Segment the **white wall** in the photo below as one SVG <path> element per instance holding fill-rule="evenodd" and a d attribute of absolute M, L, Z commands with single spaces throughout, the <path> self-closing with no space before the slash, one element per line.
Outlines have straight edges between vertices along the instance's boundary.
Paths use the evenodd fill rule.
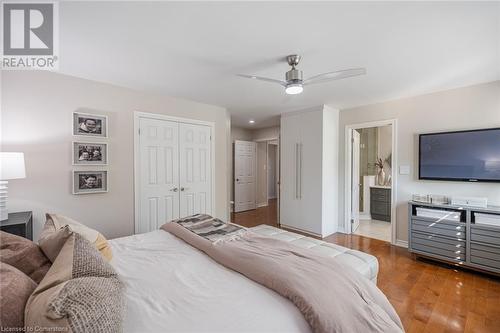
<path fill-rule="evenodd" d="M 228 158 L 230 122 L 228 113 L 224 108 L 143 92 L 44 71 L 3 71 L 2 76 L 2 101 L 1 106 L 2 130 L 1 135 L 3 151 L 20 151 L 25 153 L 27 179 L 10 181 L 9 204 L 11 211 L 34 210 L 34 230 L 36 238 L 44 221 L 43 212 L 56 212 L 70 216 L 100 231 L 109 238 L 129 235 L 134 232 L 133 111 L 140 111 L 215 122 L 215 215 L 226 220 L 229 212 Z M 109 193 L 101 194 L 71 195 L 71 188 L 71 141 L 86 139 L 72 137 L 71 120 L 73 111 L 82 111 L 107 115 L 109 119 L 109 165 Z"/>
<path fill-rule="evenodd" d="M 276 127 L 271 127 L 259 129 L 252 130 L 252 140 L 254 141 L 258 141 L 274 139 L 278 138 L 280 133 L 280 127 L 278 126 L 274 126 Z"/>
<path fill-rule="evenodd" d="M 386 126 L 381 126 L 377 128 L 378 135 L 377 136 L 378 144 L 378 157 L 379 157 L 384 161 L 391 154 L 392 148 L 392 128 L 391 124 Z"/>
<path fill-rule="evenodd" d="M 417 138 L 419 133 L 480 128 L 496 127 L 500 126 L 500 81 L 495 82 L 387 102 L 343 110 L 340 113 L 340 155 L 339 163 L 340 197 L 339 222 L 342 226 L 345 222 L 344 209 L 345 125 L 397 118 L 397 159 L 398 165 L 409 165 L 411 169 L 410 175 L 398 175 L 397 192 L 397 240 L 407 241 L 407 203 L 413 193 L 474 196 L 488 197 L 490 204 L 500 205 L 500 185 L 496 183 L 471 183 L 418 180 L 418 145 Z"/>
<path fill-rule="evenodd" d="M 231 126 L 231 132 L 230 134 L 232 143 L 237 140 L 248 141 L 252 141 L 253 137 L 253 131 L 251 130 L 239 127 Z"/>

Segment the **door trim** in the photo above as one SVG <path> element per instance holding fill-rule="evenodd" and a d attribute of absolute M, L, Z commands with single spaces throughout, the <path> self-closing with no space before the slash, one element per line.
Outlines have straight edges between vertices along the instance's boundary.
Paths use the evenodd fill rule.
<path fill-rule="evenodd" d="M 397 241 L 396 235 L 397 229 L 396 211 L 397 187 L 398 166 L 397 149 L 397 137 L 398 133 L 397 126 L 397 119 L 390 119 L 386 120 L 376 121 L 346 125 L 345 128 L 345 176 L 344 180 L 345 190 L 344 194 L 345 198 L 344 207 L 344 232 L 351 235 L 351 188 L 350 184 L 352 175 L 351 170 L 352 164 L 351 160 L 352 156 L 352 131 L 356 129 L 392 125 L 392 163 L 391 178 L 392 182 L 391 187 L 391 244 L 396 245 Z"/>
<path fill-rule="evenodd" d="M 189 124 L 209 126 L 211 135 L 211 152 L 210 156 L 211 160 L 211 177 L 210 182 L 212 195 L 211 206 L 212 215 L 215 215 L 214 206 L 215 208 L 215 138 L 215 124 L 214 122 L 178 117 L 153 113 L 149 113 L 138 111 L 134 111 L 134 122 L 133 126 L 134 144 L 134 235 L 139 231 L 139 205 L 140 201 L 139 194 L 140 183 L 139 166 L 139 157 L 140 153 L 139 137 L 140 119 L 144 118 L 176 122 Z"/>

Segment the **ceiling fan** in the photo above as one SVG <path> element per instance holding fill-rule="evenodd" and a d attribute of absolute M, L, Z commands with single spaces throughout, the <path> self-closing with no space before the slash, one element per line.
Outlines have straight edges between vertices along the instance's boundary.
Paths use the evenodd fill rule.
<path fill-rule="evenodd" d="M 279 84 L 285 87 L 285 92 L 288 94 L 299 94 L 303 92 L 303 86 L 337 80 L 366 74 L 366 68 L 355 68 L 336 71 L 319 74 L 308 78 L 304 80 L 302 71 L 295 68 L 297 67 L 302 57 L 298 55 L 288 55 L 286 58 L 288 64 L 292 67 L 285 75 L 285 81 L 269 78 L 252 75 L 236 74 L 241 77 L 259 80 Z"/>

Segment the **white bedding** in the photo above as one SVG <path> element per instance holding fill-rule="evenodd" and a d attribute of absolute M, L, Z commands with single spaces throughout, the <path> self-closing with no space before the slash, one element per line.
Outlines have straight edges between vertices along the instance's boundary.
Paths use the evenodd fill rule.
<path fill-rule="evenodd" d="M 204 254 L 172 235 L 162 230 L 111 240 L 113 258 L 111 262 L 126 286 L 126 311 L 123 332 L 284 332 L 310 332 L 309 326 L 297 308 L 289 301 L 276 293 L 217 263 Z"/>

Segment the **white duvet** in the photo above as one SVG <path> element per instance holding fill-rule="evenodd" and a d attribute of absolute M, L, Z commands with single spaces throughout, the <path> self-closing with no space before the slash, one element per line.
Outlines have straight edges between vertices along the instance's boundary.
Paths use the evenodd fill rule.
<path fill-rule="evenodd" d="M 217 263 L 204 254 L 165 231 L 160 230 L 152 232 L 111 240 L 113 258 L 111 262 L 126 287 L 126 311 L 124 323 L 124 332 L 310 332 L 309 326 L 297 308 L 289 301 L 276 293 Z"/>

